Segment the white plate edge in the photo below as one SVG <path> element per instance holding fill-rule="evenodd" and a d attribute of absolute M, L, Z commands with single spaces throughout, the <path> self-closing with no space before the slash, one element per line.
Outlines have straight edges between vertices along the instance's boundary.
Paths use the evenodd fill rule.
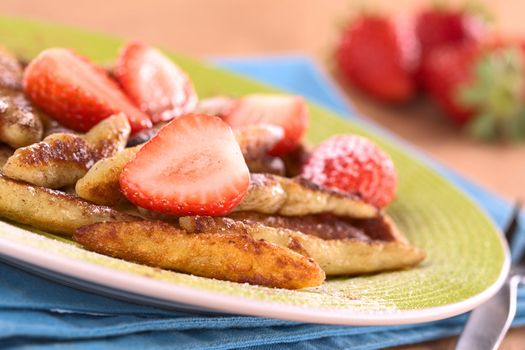
<path fill-rule="evenodd" d="M 150 278 L 105 267 L 59 255 L 53 255 L 34 247 L 27 246 L 4 237 L 0 237 L 0 253 L 25 262 L 82 280 L 149 297 L 192 305 L 212 310 L 245 315 L 268 317 L 300 322 L 362 326 L 393 325 L 427 322 L 455 316 L 471 310 L 490 298 L 498 291 L 505 281 L 510 268 L 510 255 L 508 246 L 501 235 L 497 235 L 505 252 L 505 259 L 500 274 L 495 282 L 488 288 L 476 295 L 459 302 L 436 307 L 414 310 L 402 310 L 363 312 L 352 310 L 345 311 L 340 309 L 320 308 L 311 308 L 224 295 L 199 289 L 156 280 Z M 22 230 L 26 233 L 37 235 L 46 239 L 51 239 L 16 227 L 6 223 L 0 222 L 10 228 Z"/>

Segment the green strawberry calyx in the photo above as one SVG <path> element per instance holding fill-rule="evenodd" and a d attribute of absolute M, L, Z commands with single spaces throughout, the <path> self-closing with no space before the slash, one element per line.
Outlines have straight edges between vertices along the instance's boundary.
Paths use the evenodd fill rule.
<path fill-rule="evenodd" d="M 508 46 L 490 50 L 480 56 L 473 67 L 473 79 L 467 84 L 459 88 L 457 97 L 462 105 L 474 108 L 477 112 L 466 126 L 467 132 L 476 138 L 486 140 L 505 139 L 513 141 L 519 141 L 525 139 L 525 71 L 522 50 L 518 47 Z"/>

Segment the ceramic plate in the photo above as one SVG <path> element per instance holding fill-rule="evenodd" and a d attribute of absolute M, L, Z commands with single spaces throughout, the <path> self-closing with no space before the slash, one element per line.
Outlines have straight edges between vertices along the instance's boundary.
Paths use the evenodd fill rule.
<path fill-rule="evenodd" d="M 311 104 L 311 123 L 308 135 L 309 141 L 316 143 L 336 133 L 356 133 L 368 136 L 381 145 L 393 158 L 399 173 L 398 197 L 388 211 L 411 242 L 427 252 L 428 257 L 419 267 L 404 271 L 384 273 L 360 277 L 331 279 L 319 287 L 296 291 L 267 288 L 215 280 L 151 268 L 88 252 L 68 240 L 5 222 L 0 222 L 0 256 L 4 260 L 68 284 L 113 296 L 172 308 L 210 311 L 263 316 L 308 322 L 360 325 L 377 325 L 422 322 L 448 317 L 470 310 L 494 294 L 502 283 L 509 268 L 508 250 L 495 225 L 472 201 L 450 183 L 404 150 L 361 126 L 342 119 L 328 111 Z M 43 49 L 52 46 L 71 47 L 103 64 L 113 60 L 121 43 L 119 39 L 60 26 L 9 18 L 0 18 L 0 43 L 9 47 L 22 57 L 29 59 Z M 178 55 L 170 55 L 192 78 L 201 97 L 219 94 L 240 95 L 253 92 L 273 91 L 268 87 Z"/>

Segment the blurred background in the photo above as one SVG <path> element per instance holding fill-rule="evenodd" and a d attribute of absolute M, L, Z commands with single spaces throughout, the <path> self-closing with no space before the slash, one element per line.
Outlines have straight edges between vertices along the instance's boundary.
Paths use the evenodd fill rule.
<path fill-rule="evenodd" d="M 450 123 L 436 105 L 420 94 L 408 103 L 393 105 L 380 102 L 348 83 L 335 66 L 334 52 L 341 39 L 341 32 L 350 18 L 357 16 L 362 9 L 391 16 L 410 16 L 436 2 L 431 0 L 405 0 L 401 1 L 383 0 L 366 1 L 334 0 L 136 0 L 79 1 L 60 0 L 0 0 L 0 14 L 30 18 L 72 25 L 127 38 L 133 38 L 174 51 L 207 60 L 216 57 L 247 57 L 271 55 L 305 55 L 311 58 L 325 74 L 336 82 L 353 108 L 363 117 L 377 122 L 425 151 L 433 157 L 467 177 L 510 200 L 525 199 L 525 143 L 483 142 L 467 137 L 464 131 Z M 490 30 L 505 36 L 525 38 L 525 23 L 523 19 L 525 0 L 480 0 L 476 2 L 491 16 Z M 433 343 L 402 348 L 415 350 L 453 348 L 453 339 Z M 523 348 L 523 331 L 514 330 L 506 341 L 507 348 Z M 466 3 L 464 1 L 441 1 L 450 4 Z"/>
<path fill-rule="evenodd" d="M 282 0 L 276 1 L 246 0 L 180 0 L 168 1 L 156 0 L 87 2 L 61 0 L 33 1 L 23 0 L 1 0 L 0 5 L 0 14 L 39 19 L 73 25 L 128 38 L 134 38 L 178 52 L 207 59 L 214 57 L 295 54 L 308 55 L 329 75 L 340 85 L 349 101 L 362 116 L 376 121 L 426 151 L 435 158 L 468 177 L 511 200 L 517 197 L 525 198 L 525 188 L 522 184 L 525 177 L 525 143 L 513 144 L 506 142 L 487 143 L 474 140 L 465 136 L 463 131 L 443 119 L 438 108 L 425 97 L 418 97 L 406 104 L 393 106 L 376 101 L 345 82 L 334 67 L 333 53 L 339 40 L 341 30 L 345 22 L 365 7 L 369 10 L 394 15 L 407 15 L 433 2 L 431 1 L 396 1 L 382 0 L 361 2 L 345 0 Z M 519 0 L 491 1 L 478 1 L 493 17 L 492 30 L 518 37 L 525 35 L 525 25 L 523 21 L 524 2 Z"/>

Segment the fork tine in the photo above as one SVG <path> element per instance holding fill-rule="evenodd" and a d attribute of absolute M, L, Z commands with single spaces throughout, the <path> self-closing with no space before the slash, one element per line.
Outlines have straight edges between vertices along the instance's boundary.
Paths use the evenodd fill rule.
<path fill-rule="evenodd" d="M 519 222 L 519 216 L 521 209 L 522 205 L 521 200 L 517 200 L 515 203 L 511 216 L 504 231 L 505 236 L 507 241 L 510 246 L 512 246 L 513 240 L 518 228 Z"/>

